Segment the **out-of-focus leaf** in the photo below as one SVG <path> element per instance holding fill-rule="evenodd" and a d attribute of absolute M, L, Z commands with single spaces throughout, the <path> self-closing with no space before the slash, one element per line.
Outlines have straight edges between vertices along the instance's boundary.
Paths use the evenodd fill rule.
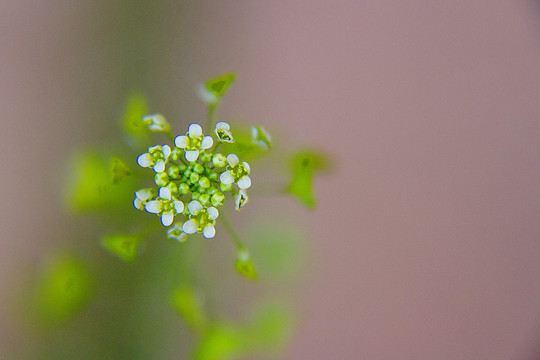
<path fill-rule="evenodd" d="M 215 96 L 216 100 L 218 100 L 223 97 L 226 92 L 231 84 L 235 81 L 235 76 L 232 72 L 228 74 L 225 74 L 215 78 L 209 80 L 205 82 L 205 86 L 206 90 L 210 92 L 211 94 Z"/>
<path fill-rule="evenodd" d="M 241 127 L 232 125 L 231 130 L 234 136 L 234 143 L 223 143 L 219 151 L 225 154 L 232 153 L 236 154 L 243 161 L 252 161 L 265 155 L 268 153 L 267 151 L 262 149 L 255 144 L 253 142 L 250 128 Z"/>
<path fill-rule="evenodd" d="M 231 360 L 236 359 L 239 355 L 243 353 L 245 346 L 245 334 L 236 327 L 230 324 L 215 324 L 205 333 L 200 341 L 196 346 L 192 358 L 194 360 Z"/>
<path fill-rule="evenodd" d="M 143 145 L 148 144 L 150 140 L 150 136 L 148 128 L 143 122 L 143 116 L 147 115 L 149 111 L 147 102 L 144 96 L 140 93 L 134 93 L 128 98 L 122 122 L 122 128 L 131 141 L 135 142 L 138 145 Z"/>
<path fill-rule="evenodd" d="M 262 305 L 254 315 L 250 324 L 245 330 L 248 352 L 255 352 L 267 354 L 271 353 L 276 354 L 284 349 L 292 334 L 294 326 L 294 317 L 291 309 L 283 304 L 271 303 L 267 303 Z"/>
<path fill-rule="evenodd" d="M 173 290 L 171 300 L 175 309 L 178 313 L 188 325 L 192 329 L 200 334 L 206 327 L 208 322 L 201 297 L 196 293 L 192 287 L 186 286 L 182 286 Z"/>
<path fill-rule="evenodd" d="M 313 181 L 315 173 L 327 170 L 329 161 L 324 155 L 314 151 L 304 151 L 299 153 L 298 153 L 293 157 L 291 162 L 292 178 L 291 182 L 287 189 L 287 191 L 293 195 L 304 205 L 309 208 L 314 208 L 316 205 L 316 199 L 313 190 Z"/>
<path fill-rule="evenodd" d="M 258 276 L 254 265 L 248 250 L 244 248 L 237 249 L 237 257 L 235 263 L 235 268 L 238 273 L 243 276 L 251 280 L 256 280 Z"/>
<path fill-rule="evenodd" d="M 126 178 L 121 182 L 115 184 L 111 178 L 110 160 L 94 151 L 84 151 L 75 155 L 71 163 L 69 175 L 69 181 L 66 187 L 65 199 L 69 208 L 73 211 L 78 213 L 102 211 L 102 210 L 111 209 L 117 210 L 130 208 L 133 198 L 133 192 L 135 188 L 135 183 L 133 177 Z"/>
<path fill-rule="evenodd" d="M 55 323 L 63 321 L 78 312 L 87 304 L 92 292 L 92 280 L 90 272 L 86 266 L 78 259 L 70 255 L 62 255 L 54 258 L 47 263 L 43 269 L 36 289 L 35 304 L 38 316 L 43 320 L 49 323 Z"/>
<path fill-rule="evenodd" d="M 103 247 L 111 253 L 122 260 L 126 262 L 130 262 L 134 260 L 137 256 L 139 252 L 141 240 L 139 237 L 132 235 L 108 235 L 103 237 L 101 242 Z"/>
<path fill-rule="evenodd" d="M 128 166 L 127 166 L 123 160 L 117 157 L 113 157 L 111 160 L 111 170 L 113 178 L 112 179 L 113 183 L 117 183 L 122 179 L 126 177 L 131 175 L 131 171 Z"/>

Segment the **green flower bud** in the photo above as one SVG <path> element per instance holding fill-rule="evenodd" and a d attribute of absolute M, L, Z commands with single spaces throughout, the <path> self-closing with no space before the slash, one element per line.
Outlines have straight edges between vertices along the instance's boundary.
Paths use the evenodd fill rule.
<path fill-rule="evenodd" d="M 191 173 L 191 174 L 189 178 L 189 181 L 193 184 L 197 183 L 199 179 L 199 174 L 195 172 Z"/>
<path fill-rule="evenodd" d="M 215 166 L 221 168 L 226 166 L 227 164 L 227 160 L 225 156 L 219 153 L 214 155 L 212 161 L 214 165 Z"/>
<path fill-rule="evenodd" d="M 223 205 L 225 201 L 225 196 L 221 191 L 220 193 L 219 191 L 212 195 L 211 200 L 212 205 L 216 207 L 219 207 Z"/>
<path fill-rule="evenodd" d="M 155 182 L 158 186 L 162 187 L 166 186 L 169 182 L 169 176 L 164 172 L 160 172 L 162 173 L 157 173 L 155 177 Z"/>
<path fill-rule="evenodd" d="M 205 192 L 208 193 L 210 195 L 212 195 L 218 191 L 218 187 L 214 185 L 213 185 Z"/>
<path fill-rule="evenodd" d="M 200 157 L 201 161 L 204 163 L 208 163 L 212 161 L 212 154 L 204 152 Z"/>
<path fill-rule="evenodd" d="M 185 183 L 181 183 L 178 187 L 178 189 L 179 193 L 184 195 L 190 192 L 190 190 L 191 190 L 189 185 Z"/>
<path fill-rule="evenodd" d="M 193 170 L 195 172 L 199 174 L 202 174 L 204 172 L 205 168 L 204 166 L 198 163 L 195 163 Z"/>
<path fill-rule="evenodd" d="M 219 175 L 217 173 L 213 172 L 211 172 L 208 176 L 208 178 L 212 181 L 218 181 Z"/>
<path fill-rule="evenodd" d="M 198 200 L 201 195 L 199 192 L 192 192 L 192 199 L 194 200 Z"/>
<path fill-rule="evenodd" d="M 206 207 L 207 206 L 210 204 L 210 195 L 206 194 L 201 194 L 198 200 L 202 205 Z"/>
<path fill-rule="evenodd" d="M 175 147 L 171 152 L 170 158 L 175 161 L 176 161 L 182 158 L 183 154 L 182 150 L 179 148 Z"/>
<path fill-rule="evenodd" d="M 210 187 L 211 185 L 210 181 L 206 176 L 205 178 L 204 176 L 200 178 L 198 183 L 201 188 L 206 189 Z"/>
<path fill-rule="evenodd" d="M 225 184 L 221 183 L 220 186 L 221 191 L 226 192 L 231 191 L 233 187 L 233 184 L 232 183 L 228 184 Z"/>
<path fill-rule="evenodd" d="M 180 168 L 176 165 L 171 165 L 167 171 L 168 176 L 173 179 L 178 179 L 180 176 Z"/>

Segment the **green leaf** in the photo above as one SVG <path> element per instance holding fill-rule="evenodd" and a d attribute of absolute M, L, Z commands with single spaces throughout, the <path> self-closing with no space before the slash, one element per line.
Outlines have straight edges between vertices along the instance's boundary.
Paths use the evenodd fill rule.
<path fill-rule="evenodd" d="M 292 336 L 294 325 L 294 317 L 291 308 L 282 304 L 273 302 L 269 302 L 260 306 L 253 316 L 250 325 L 245 328 L 247 348 L 251 352 L 255 352 L 267 354 L 275 354 L 283 350 Z"/>
<path fill-rule="evenodd" d="M 117 257 L 122 260 L 126 262 L 130 262 L 134 260 L 137 256 L 139 252 L 140 248 L 141 239 L 137 236 L 131 235 L 108 235 L 103 237 L 101 243 L 104 248 Z"/>
<path fill-rule="evenodd" d="M 205 86 L 206 90 L 216 97 L 216 101 L 223 97 L 226 92 L 231 84 L 235 81 L 235 76 L 232 72 L 206 81 Z"/>
<path fill-rule="evenodd" d="M 316 204 L 316 199 L 313 190 L 313 180 L 316 173 L 327 170 L 328 168 L 328 159 L 323 155 L 314 151 L 305 151 L 298 153 L 293 157 L 291 162 L 292 178 L 291 182 L 287 189 L 288 192 L 293 195 L 304 205 L 309 208 L 315 208 Z"/>
<path fill-rule="evenodd" d="M 78 259 L 70 255 L 57 255 L 45 264 L 40 277 L 36 290 L 34 299 L 38 317 L 43 320 L 49 323 L 56 323 L 65 320 L 80 311 L 88 302 L 92 293 L 92 279 L 89 271 L 85 265 Z"/>
<path fill-rule="evenodd" d="M 203 303 L 198 293 L 196 293 L 192 287 L 186 286 L 182 286 L 173 290 L 171 298 L 173 306 L 178 313 L 188 325 L 191 329 L 199 333 L 201 333 L 207 326 L 208 321 L 207 316 L 204 310 Z"/>
<path fill-rule="evenodd" d="M 238 273 L 243 276 L 251 280 L 256 280 L 258 276 L 255 267 L 251 258 L 250 254 L 247 249 L 243 248 L 237 249 L 237 257 L 235 263 L 235 268 Z"/>
<path fill-rule="evenodd" d="M 126 177 L 131 175 L 131 171 L 128 166 L 127 166 L 123 160 L 117 157 L 113 157 L 111 160 L 111 170 L 113 178 L 112 180 L 115 184 L 117 183 L 122 179 Z"/>
<path fill-rule="evenodd" d="M 231 128 L 234 135 L 234 143 L 225 143 L 221 144 L 219 151 L 224 154 L 234 153 L 243 161 L 252 161 L 262 157 L 263 156 L 268 154 L 268 151 L 261 148 L 252 142 L 251 129 L 247 127 L 235 126 Z"/>
<path fill-rule="evenodd" d="M 215 324 L 206 332 L 195 348 L 192 358 L 194 360 L 231 360 L 236 359 L 242 353 L 245 346 L 244 334 L 235 326 L 231 324 Z"/>
<path fill-rule="evenodd" d="M 147 102 L 144 96 L 140 93 L 137 92 L 130 95 L 126 103 L 125 110 L 122 122 L 122 128 L 130 140 L 139 145 L 149 144 L 150 138 L 149 130 L 142 120 L 143 116 L 147 115 L 149 111 Z"/>

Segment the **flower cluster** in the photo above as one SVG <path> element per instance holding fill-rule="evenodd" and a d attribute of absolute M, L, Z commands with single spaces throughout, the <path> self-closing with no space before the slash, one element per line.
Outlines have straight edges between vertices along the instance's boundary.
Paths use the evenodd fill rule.
<path fill-rule="evenodd" d="M 233 143 L 234 139 L 228 123 L 218 122 L 214 131 L 216 142 L 212 136 L 204 135 L 201 126 L 195 123 L 190 125 L 187 134 L 175 137 L 173 149 L 168 145 L 149 147 L 148 152 L 140 155 L 136 160 L 141 167 L 152 168 L 155 172 L 155 183 L 159 188 L 142 189 L 135 192 L 134 207 L 160 216 L 162 224 L 167 227 L 173 225 L 168 231 L 168 237 L 183 241 L 191 234 L 202 233 L 205 238 L 213 238 L 215 234 L 215 224 L 219 214 L 218 208 L 224 204 L 227 192 L 231 192 L 237 212 L 248 203 L 247 189 L 251 186 L 250 167 L 246 161 L 241 162 L 236 154 L 223 155 L 217 151 L 220 143 Z M 183 219 L 179 222 L 173 223 L 177 216 Z M 158 123 L 154 115 L 153 122 Z"/>

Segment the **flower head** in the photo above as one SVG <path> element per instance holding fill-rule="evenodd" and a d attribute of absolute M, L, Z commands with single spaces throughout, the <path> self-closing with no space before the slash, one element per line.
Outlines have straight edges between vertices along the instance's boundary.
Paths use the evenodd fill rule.
<path fill-rule="evenodd" d="M 230 127 L 228 123 L 224 122 L 218 122 L 216 125 L 215 129 L 215 133 L 219 141 L 229 143 L 233 143 L 234 139 L 230 130 Z"/>
<path fill-rule="evenodd" d="M 187 236 L 188 236 L 182 229 L 182 225 L 178 223 L 175 223 L 167 232 L 168 239 L 169 238 L 174 239 L 180 242 L 183 242 L 187 240 Z"/>
<path fill-rule="evenodd" d="M 219 211 L 214 207 L 204 208 L 198 201 L 194 200 L 188 204 L 189 216 L 189 220 L 184 223 L 182 229 L 187 234 L 192 234 L 196 232 L 200 233 L 202 232 L 204 237 L 208 239 L 215 237 L 215 221 L 219 215 Z"/>
<path fill-rule="evenodd" d="M 170 127 L 170 126 L 164 117 L 160 114 L 153 114 L 151 115 L 147 115 L 142 117 L 143 124 L 147 126 L 150 131 L 157 132 L 164 132 L 169 131 Z"/>
<path fill-rule="evenodd" d="M 167 144 L 162 146 L 153 146 L 148 149 L 148 153 L 144 153 L 140 155 L 137 159 L 138 164 L 142 167 L 153 167 L 154 171 L 160 173 L 165 170 L 165 166 L 171 153 L 171 149 Z"/>
<path fill-rule="evenodd" d="M 171 196 L 171 192 L 168 188 L 162 187 L 159 191 L 159 197 L 155 200 L 150 201 L 146 203 L 145 207 L 146 211 L 160 215 L 163 226 L 169 226 L 172 224 L 175 215 L 182 212 L 184 208 L 184 204 L 180 201 Z"/>
<path fill-rule="evenodd" d="M 232 193 L 234 194 L 235 210 L 238 211 L 248 203 L 249 201 L 246 190 L 239 190 L 239 191 Z"/>
<path fill-rule="evenodd" d="M 240 163 L 238 156 L 234 154 L 229 154 L 227 157 L 227 161 L 229 165 L 226 171 L 221 174 L 220 179 L 221 183 L 226 185 L 231 184 L 234 182 L 237 184 L 240 189 L 248 189 L 251 185 L 251 180 L 249 176 L 250 172 L 250 167 L 248 163 L 244 161 L 245 162 Z"/>
<path fill-rule="evenodd" d="M 157 191 L 153 188 L 148 188 L 150 189 L 142 189 L 136 192 L 135 193 L 134 207 L 142 211 L 143 210 L 146 203 L 150 201 L 155 199 L 157 195 Z"/>
<path fill-rule="evenodd" d="M 209 148 L 213 145 L 213 141 L 212 137 L 208 136 L 203 136 L 202 129 L 200 125 L 194 123 L 189 126 L 188 132 L 184 135 L 177 136 L 175 139 L 175 145 L 179 148 L 185 149 L 185 157 L 187 161 L 193 162 L 197 160 L 200 151 L 203 151 Z"/>
<path fill-rule="evenodd" d="M 269 133 L 263 128 L 259 126 L 253 126 L 251 130 L 252 140 L 253 144 L 254 143 L 261 148 L 265 150 L 267 150 L 271 148 L 272 144 L 272 139 Z"/>

